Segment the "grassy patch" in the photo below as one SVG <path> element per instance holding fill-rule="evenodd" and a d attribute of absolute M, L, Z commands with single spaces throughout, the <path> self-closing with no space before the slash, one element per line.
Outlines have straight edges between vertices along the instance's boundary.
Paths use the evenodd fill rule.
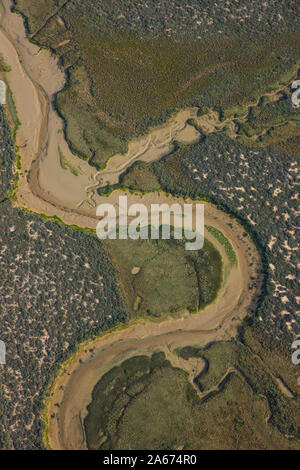
<path fill-rule="evenodd" d="M 178 354 L 185 359 L 192 357 L 201 357 L 205 359 L 207 365 L 205 369 L 195 380 L 200 390 L 206 392 L 213 388 L 215 384 L 220 382 L 230 367 L 234 367 L 242 376 L 255 394 L 266 397 L 269 408 L 269 414 L 270 422 L 284 435 L 291 435 L 300 440 L 300 403 L 299 388 L 297 384 L 297 368 L 292 364 L 288 347 L 276 346 L 264 338 L 258 328 L 247 328 L 242 342 L 218 342 L 204 349 L 198 348 L 192 350 L 188 348 L 181 349 Z M 275 380 L 280 377 L 292 392 L 294 399 L 286 397 Z"/>
<path fill-rule="evenodd" d="M 120 185 L 127 188 L 134 190 L 138 190 L 142 188 L 142 191 L 149 192 L 157 191 L 161 189 L 157 178 L 153 172 L 150 165 L 144 162 L 138 161 L 131 166 L 128 171 L 123 174 L 120 179 Z"/>
<path fill-rule="evenodd" d="M 199 395 L 189 381 L 187 373 L 180 369 L 174 368 L 166 361 L 163 352 L 157 353 L 150 358 L 145 356 L 134 357 L 108 372 L 97 384 L 93 392 L 93 399 L 88 408 L 89 413 L 85 421 L 85 426 L 88 445 L 91 449 L 115 450 L 120 449 L 247 449 L 292 449 L 299 448 L 299 442 L 295 439 L 288 439 L 280 432 L 273 419 L 269 420 L 270 408 L 268 389 L 263 388 L 265 384 L 259 389 L 252 385 L 248 377 L 241 372 L 231 372 L 225 377 L 227 369 L 235 363 L 239 346 L 231 342 L 214 345 L 202 351 L 196 348 L 189 348 L 189 354 L 184 347 L 182 355 L 186 358 L 200 354 L 207 358 L 208 367 L 202 375 L 202 382 L 209 376 L 206 387 L 210 393 Z M 279 396 L 280 392 L 270 377 L 268 377 L 270 385 Z M 252 353 L 247 350 L 247 360 L 251 361 Z M 210 370 L 216 368 L 217 372 L 212 378 Z M 260 372 L 264 377 L 266 373 L 261 366 Z M 288 400 L 282 398 L 282 407 Z M 251 374 L 250 365 L 246 372 Z"/>
<path fill-rule="evenodd" d="M 20 120 L 19 120 L 17 111 L 12 92 L 6 79 L 5 78 L 5 82 L 7 87 L 6 99 L 7 97 L 7 105 L 10 121 L 12 123 L 13 129 L 13 140 L 16 141 L 16 136 L 18 129 L 21 124 Z"/>
<path fill-rule="evenodd" d="M 0 106 L 0 173 L 0 200 L 4 199 L 10 192 L 13 188 L 16 183 L 16 179 L 17 177 L 14 173 L 13 167 L 16 158 L 15 151 L 14 143 L 13 143 L 11 130 L 9 126 L 4 107 Z"/>
<path fill-rule="evenodd" d="M 270 101 L 267 97 L 263 97 L 257 106 L 250 107 L 245 122 L 240 122 L 237 118 L 236 123 L 238 129 L 238 133 L 242 138 L 241 140 L 251 145 L 263 147 L 272 146 L 284 151 L 291 156 L 299 156 L 299 151 L 290 146 L 290 143 L 300 138 L 299 124 L 300 120 L 299 110 L 292 107 L 291 93 L 282 92 L 282 96 L 276 101 Z"/>
<path fill-rule="evenodd" d="M 66 170 L 69 170 L 73 175 L 78 176 L 79 173 L 78 170 L 73 167 L 68 161 L 66 157 L 62 151 L 60 147 L 58 148 L 60 159 L 60 163 L 62 168 Z"/>
<path fill-rule="evenodd" d="M 118 270 L 128 307 L 133 316 L 142 315 L 159 316 L 163 313 L 174 312 L 187 308 L 194 312 L 203 307 L 214 299 L 220 285 L 222 277 L 222 263 L 220 255 L 210 243 L 206 241 L 203 249 L 194 253 L 186 251 L 183 242 L 175 240 L 105 240 L 104 245 L 107 249 L 114 264 Z M 134 268 L 139 268 L 137 274 L 132 274 Z"/>
<path fill-rule="evenodd" d="M 2 55 L 0 53 L 0 72 L 9 72 L 10 70 L 10 68 L 5 62 Z"/>
<path fill-rule="evenodd" d="M 235 266 L 237 263 L 237 258 L 234 250 L 233 249 L 231 244 L 227 238 L 225 237 L 223 233 L 214 227 L 210 226 L 206 226 L 207 231 L 212 234 L 216 240 L 220 241 L 219 242 L 224 248 L 230 262 L 231 266 Z"/>

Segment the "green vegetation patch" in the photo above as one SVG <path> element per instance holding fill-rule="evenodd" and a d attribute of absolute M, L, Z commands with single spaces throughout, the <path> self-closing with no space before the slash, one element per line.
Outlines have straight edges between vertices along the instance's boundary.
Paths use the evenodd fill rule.
<path fill-rule="evenodd" d="M 58 148 L 59 154 L 61 167 L 66 170 L 69 170 L 73 175 L 78 176 L 79 173 L 78 170 L 73 167 L 68 161 L 66 157 L 60 147 Z"/>
<path fill-rule="evenodd" d="M 0 73 L 3 72 L 9 72 L 10 70 L 10 68 L 5 62 L 2 55 L 0 53 Z"/>
<path fill-rule="evenodd" d="M 205 240 L 204 248 L 196 252 L 186 251 L 183 241 L 173 240 L 129 240 L 106 240 L 104 245 L 107 249 L 114 264 L 118 270 L 125 298 L 132 316 L 148 315 L 157 317 L 164 313 L 175 312 L 187 308 L 191 311 L 196 311 L 214 300 L 222 280 L 222 258 L 212 244 Z"/>
<path fill-rule="evenodd" d="M 150 192 L 159 191 L 161 188 L 158 180 L 156 176 L 151 169 L 151 167 L 146 162 L 138 161 L 131 166 L 125 173 L 121 175 L 120 180 L 120 186 L 134 190 L 141 190 L 145 192 Z"/>
<path fill-rule="evenodd" d="M 15 6 L 17 11 L 22 13 L 22 14 L 26 20 L 26 25 L 27 29 L 30 34 L 39 30 L 46 23 L 48 19 L 57 14 L 62 6 L 68 2 L 68 0 L 27 0 L 15 0 Z"/>
<path fill-rule="evenodd" d="M 292 142 L 299 141 L 300 137 L 300 111 L 292 106 L 291 93 L 283 91 L 276 97 L 274 102 L 267 97 L 263 97 L 257 105 L 249 108 L 248 114 L 242 122 L 238 118 L 235 122 L 238 135 L 241 136 L 241 140 L 252 146 L 265 147 L 270 145 L 285 152 L 290 155 L 299 157 L 299 146 L 291 145 Z"/>
<path fill-rule="evenodd" d="M 268 405 L 269 410 L 266 416 L 271 424 L 284 435 L 294 436 L 298 447 L 300 447 L 300 398 L 297 380 L 297 371 L 290 358 L 290 349 L 286 346 L 274 345 L 270 338 L 264 338 L 258 324 L 251 328 L 246 328 L 241 342 L 237 341 L 217 342 L 205 348 L 192 348 L 188 347 L 178 350 L 178 355 L 187 360 L 192 357 L 200 357 L 205 360 L 206 366 L 201 374 L 195 378 L 195 382 L 202 392 L 207 393 L 217 384 L 222 382 L 228 371 L 233 368 L 245 381 L 256 395 L 263 396 Z M 282 391 L 277 382 L 278 377 L 291 393 L 291 398 Z"/>
<path fill-rule="evenodd" d="M 237 263 L 237 259 L 236 254 L 230 242 L 229 241 L 222 232 L 214 227 L 210 226 L 206 226 L 207 231 L 212 234 L 216 240 L 220 241 L 219 242 L 224 248 L 230 262 L 231 266 L 235 266 Z"/>
<path fill-rule="evenodd" d="M 16 157 L 15 152 L 14 144 L 12 139 L 12 135 L 5 112 L 5 108 L 0 105 L 0 200 L 6 197 L 6 196 L 13 187 L 13 182 L 15 178 L 13 168 Z"/>
<path fill-rule="evenodd" d="M 16 9 L 25 15 L 27 27 L 33 40 L 42 46 L 50 47 L 59 58 L 68 75 L 67 87 L 57 96 L 56 105 L 65 122 L 66 135 L 73 150 L 99 168 L 103 168 L 109 157 L 118 152 L 126 152 L 128 139 L 147 130 L 151 126 L 165 121 L 176 109 L 189 105 L 226 109 L 253 100 L 272 83 L 276 83 L 285 72 L 294 67 L 299 57 L 299 36 L 297 32 L 297 7 L 292 1 L 289 8 L 282 8 L 281 2 L 276 2 L 276 7 L 266 8 L 263 0 L 257 0 L 258 7 L 252 6 L 245 0 L 242 8 L 237 8 L 233 1 L 226 8 L 220 1 L 209 7 L 208 2 L 180 3 L 176 0 L 158 7 L 153 2 L 146 6 L 135 0 L 129 3 L 118 0 L 111 2 L 96 0 L 42 1 L 16 0 Z M 257 11 L 262 17 L 257 21 Z"/>
<path fill-rule="evenodd" d="M 299 449 L 299 441 L 294 437 L 289 439 L 284 436 L 285 429 L 280 432 L 275 421 L 270 416 L 269 391 L 271 386 L 280 408 L 280 413 L 285 414 L 284 405 L 290 406 L 272 379 L 268 376 L 268 389 L 265 381 L 258 390 L 242 372 L 232 370 L 225 374 L 236 359 L 239 346 L 231 343 L 219 343 L 201 351 L 201 355 L 207 357 L 208 366 L 201 376 L 202 381 L 209 375 L 209 386 L 203 394 L 197 393 L 197 386 L 190 383 L 186 371 L 172 367 L 162 352 L 154 354 L 151 358 L 144 356 L 135 357 L 126 361 L 103 376 L 93 390 L 92 401 L 88 407 L 88 414 L 84 422 L 88 447 L 92 449 L 110 450 L 129 449 L 165 449 L 169 450 L 180 449 Z M 245 349 L 245 360 L 251 360 L 246 372 L 250 374 L 253 363 L 252 352 Z M 187 356 L 199 355 L 195 347 Z M 266 373 L 260 363 L 259 373 L 264 377 Z M 218 373 L 211 377 L 211 371 L 217 367 Z"/>

